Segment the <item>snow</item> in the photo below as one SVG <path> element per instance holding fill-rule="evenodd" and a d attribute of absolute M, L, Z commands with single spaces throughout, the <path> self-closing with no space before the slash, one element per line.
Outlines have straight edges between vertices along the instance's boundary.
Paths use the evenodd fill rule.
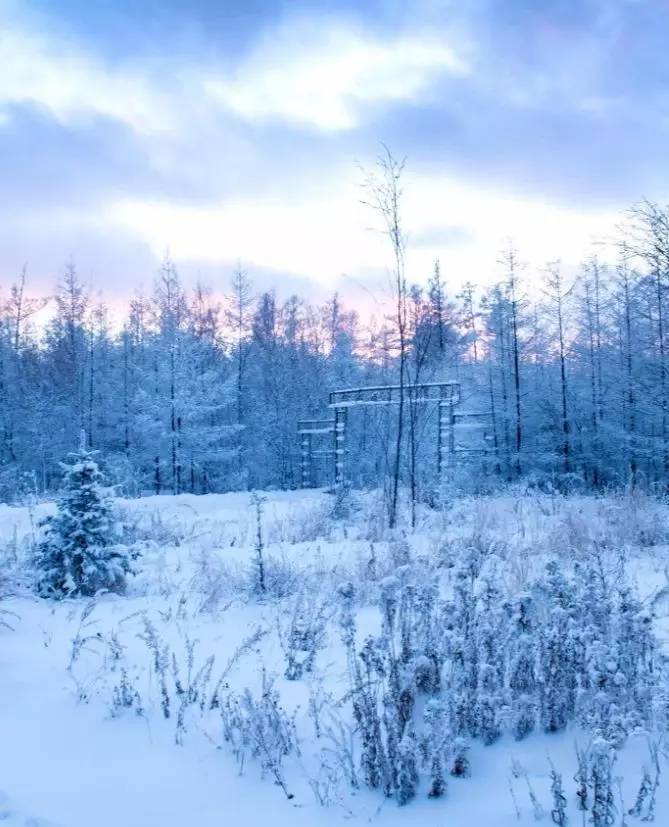
<path fill-rule="evenodd" d="M 185 658 L 185 639 L 196 640 L 195 667 L 213 653 L 219 670 L 256 628 L 268 633 L 237 661 L 228 678 L 233 689 L 259 688 L 263 670 L 274 675 L 283 706 L 296 717 L 297 732 L 307 732 L 309 692 L 322 682 L 325 690 L 340 698 L 347 690 L 342 651 L 336 632 L 330 631 L 325 648 L 318 653 L 316 674 L 298 682 L 283 679 L 285 660 L 275 632 L 283 601 L 258 602 L 239 595 L 237 579 L 252 560 L 256 518 L 247 493 L 201 496 L 179 495 L 115 501 L 122 520 L 133 524 L 145 552 L 127 595 L 100 597 L 87 620 L 80 622 L 87 600 L 45 601 L 21 591 L 1 602 L 14 629 L 0 628 L 0 823 L 15 827 L 146 827 L 293 825 L 336 825 L 353 822 L 386 825 L 450 824 L 456 827 L 533 824 L 536 818 L 528 795 L 528 780 L 544 810 L 543 823 L 551 824 L 549 757 L 565 778 L 572 823 L 581 823 L 573 801 L 574 741 L 584 736 L 576 730 L 553 736 L 538 734 L 518 743 L 507 737 L 490 747 L 473 745 L 471 779 L 449 779 L 446 798 L 431 802 L 423 791 L 404 808 L 372 791 L 345 792 L 327 808 L 318 804 L 306 779 L 317 772 L 314 739 L 306 736 L 299 756 L 290 756 L 284 769 L 292 800 L 250 760 L 241 772 L 222 740 L 218 716 L 188 717 L 183 746 L 175 745 L 175 719 L 163 720 L 156 704 L 140 717 L 129 711 L 110 716 L 109 681 L 100 640 L 115 630 L 150 697 L 149 652 L 138 636 L 146 615 L 179 658 Z M 647 499 L 505 495 L 487 499 L 456 501 L 442 513 L 421 511 L 418 530 L 407 538 L 417 555 L 441 545 L 445 555 L 457 538 L 505 547 L 506 579 L 520 581 L 546 554 L 614 535 L 643 598 L 661 597 L 668 578 L 665 574 L 667 507 Z M 382 567 L 390 539 L 375 521 L 374 497 L 370 494 L 361 513 L 346 527 L 329 520 L 330 499 L 321 491 L 265 492 L 264 523 L 268 558 L 309 579 L 311 606 L 330 595 L 335 582 L 347 575 L 361 586 L 372 543 Z M 39 519 L 54 509 L 46 502 L 31 509 L 0 506 L 0 544 L 14 547 Z M 631 738 L 613 771 L 622 777 L 626 806 L 631 807 L 648 753 L 644 738 Z M 364 605 L 356 618 L 362 634 L 379 626 L 378 610 Z M 669 787 L 659 787 L 657 824 L 669 823 Z M 78 633 L 88 638 L 71 669 L 72 641 Z M 512 760 L 523 767 L 528 777 L 512 778 Z"/>

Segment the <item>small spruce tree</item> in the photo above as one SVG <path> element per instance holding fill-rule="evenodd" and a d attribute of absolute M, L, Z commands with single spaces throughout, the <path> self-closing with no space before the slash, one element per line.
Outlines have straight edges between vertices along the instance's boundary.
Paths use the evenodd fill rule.
<path fill-rule="evenodd" d="M 36 551 L 37 591 L 42 597 L 92 596 L 102 589 L 121 593 L 125 587 L 127 574 L 132 573 L 132 562 L 137 555 L 127 547 L 114 542 L 111 504 L 103 486 L 103 479 L 93 453 L 86 450 L 83 441 L 78 453 L 72 455 L 70 463 L 64 463 L 63 492 L 57 504 L 57 513 L 44 521 L 45 534 Z"/>

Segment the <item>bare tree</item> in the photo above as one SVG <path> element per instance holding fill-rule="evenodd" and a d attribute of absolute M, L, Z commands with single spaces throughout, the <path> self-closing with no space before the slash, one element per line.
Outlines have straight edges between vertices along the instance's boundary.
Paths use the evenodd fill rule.
<path fill-rule="evenodd" d="M 386 146 L 378 159 L 375 171 L 367 173 L 363 184 L 366 196 L 363 202 L 379 215 L 383 224 L 383 231 L 389 240 L 392 252 L 391 284 L 395 306 L 394 319 L 398 339 L 397 344 L 399 367 L 399 389 L 397 427 L 388 512 L 388 521 L 391 528 L 396 525 L 401 464 L 401 449 L 404 432 L 404 411 L 407 352 L 408 294 L 405 269 L 406 237 L 402 224 L 401 208 L 402 194 L 402 176 L 406 160 L 397 160 Z"/>
<path fill-rule="evenodd" d="M 568 413 L 568 394 L 566 364 L 567 352 L 566 336 L 565 303 L 571 292 L 573 287 L 565 288 L 561 273 L 560 261 L 549 263 L 546 272 L 546 291 L 548 311 L 555 323 L 557 339 L 560 374 L 560 389 L 561 413 L 563 468 L 565 473 L 569 473 L 572 467 L 571 456 L 571 426 Z"/>
<path fill-rule="evenodd" d="M 522 473 L 521 458 L 522 442 L 521 395 L 519 331 L 519 320 L 521 305 L 521 300 L 519 295 L 518 276 L 519 265 L 517 259 L 517 253 L 510 243 L 508 248 L 503 255 L 502 262 L 506 270 L 506 288 L 508 296 L 513 381 L 515 424 L 514 422 L 515 445 L 514 468 L 516 473 L 519 477 Z"/>
<path fill-rule="evenodd" d="M 634 322 L 633 274 L 629 266 L 628 257 L 624 255 L 618 267 L 617 273 L 618 279 L 619 330 L 620 356 L 625 380 L 622 406 L 624 427 L 627 435 L 628 465 L 631 486 L 635 485 L 638 467 L 638 460 L 636 454 L 637 413 L 636 388 L 633 350 L 634 346 L 633 326 Z"/>
<path fill-rule="evenodd" d="M 595 256 L 584 267 L 581 296 L 581 309 L 586 335 L 589 372 L 590 398 L 590 425 L 592 433 L 591 445 L 592 455 L 592 484 L 597 488 L 601 483 L 600 475 L 601 433 L 603 417 L 602 358 L 602 328 L 601 315 L 602 307 L 601 266 Z"/>

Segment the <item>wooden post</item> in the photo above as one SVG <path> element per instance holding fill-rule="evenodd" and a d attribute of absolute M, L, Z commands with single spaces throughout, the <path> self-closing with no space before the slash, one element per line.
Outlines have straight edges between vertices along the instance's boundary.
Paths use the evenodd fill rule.
<path fill-rule="evenodd" d="M 443 477 L 447 470 L 452 468 L 454 459 L 455 446 L 454 441 L 454 404 L 450 401 L 439 401 L 438 420 L 438 471 L 440 479 Z"/>
<path fill-rule="evenodd" d="M 310 433 L 302 433 L 301 437 L 301 482 L 302 488 L 308 488 L 312 486 L 312 438 Z"/>
<path fill-rule="evenodd" d="M 342 487 L 345 483 L 345 465 L 346 441 L 347 408 L 337 407 L 334 410 L 335 419 L 334 422 L 334 477 L 335 487 Z"/>

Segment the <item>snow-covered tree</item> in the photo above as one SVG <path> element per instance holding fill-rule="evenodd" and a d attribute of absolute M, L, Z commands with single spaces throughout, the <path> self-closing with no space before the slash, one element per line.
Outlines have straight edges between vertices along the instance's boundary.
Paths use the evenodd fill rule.
<path fill-rule="evenodd" d="M 103 479 L 93 453 L 87 450 L 83 439 L 80 451 L 72 455 L 70 463 L 64 464 L 63 491 L 57 505 L 57 513 L 44 521 L 45 535 L 36 551 L 35 560 L 38 593 L 44 597 L 91 596 L 102 590 L 123 591 L 136 553 L 127 547 L 116 542 L 114 521 L 111 503 L 103 484 Z"/>

